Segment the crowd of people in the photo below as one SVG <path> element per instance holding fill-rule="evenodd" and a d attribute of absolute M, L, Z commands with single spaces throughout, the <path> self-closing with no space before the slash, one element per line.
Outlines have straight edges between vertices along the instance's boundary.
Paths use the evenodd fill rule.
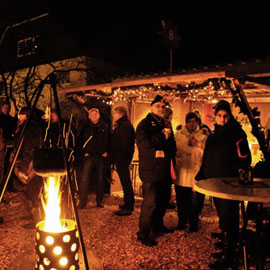
<path fill-rule="evenodd" d="M 139 122 L 136 131 L 128 118 L 128 113 L 125 107 L 119 106 L 113 108 L 111 117 L 112 121 L 111 127 L 102 119 L 100 109 L 94 106 L 88 110 L 88 120 L 77 133 L 67 121 L 59 130 L 56 110 L 51 110 L 50 119 L 44 119 L 44 113 L 36 109 L 24 135 L 24 139 L 14 169 L 13 177 L 20 181 L 25 187 L 25 191 L 34 208 L 37 207 L 38 194 L 42 185 L 42 178 L 33 172 L 33 150 L 42 146 L 51 147 L 61 147 L 60 131 L 67 148 L 73 149 L 75 159 L 74 163 L 78 181 L 78 195 L 76 199 L 76 206 L 80 209 L 86 207 L 89 190 L 90 186 L 94 184 L 96 193 L 96 205 L 99 209 L 104 207 L 103 200 L 107 182 L 104 180 L 110 177 L 112 170 L 117 171 L 123 191 L 123 203 L 115 213 L 119 216 L 131 215 L 134 210 L 134 192 L 130 176 L 130 167 L 136 143 L 138 149 L 139 163 L 139 175 L 142 182 L 143 199 L 141 205 L 138 227 L 137 238 L 142 244 L 151 247 L 157 245 L 157 237 L 162 234 L 171 233 L 175 230 L 184 230 L 190 234 L 199 230 L 199 218 L 204 202 L 204 195 L 194 191 L 193 187 L 196 181 L 216 177 L 237 177 L 240 170 L 245 170 L 250 166 L 251 158 L 246 135 L 240 125 L 235 119 L 231 111 L 230 104 L 224 100 L 219 101 L 214 108 L 215 123 L 213 132 L 207 125 L 202 123 L 200 112 L 196 110 L 187 113 L 185 117 L 185 124 L 177 127 L 175 133 L 172 126 L 173 111 L 168 101 L 158 94 L 151 103 L 150 112 Z M 221 233 L 217 235 L 222 239 L 222 251 L 213 255 L 218 261 L 208 266 L 212 269 L 221 269 L 235 265 L 239 226 L 239 202 L 230 200 L 214 198 L 214 202 L 219 219 Z M 10 163 L 20 140 L 20 135 L 31 110 L 27 107 L 21 109 L 16 118 L 9 115 L 10 105 L 6 103 L 1 105 L 0 122 L 0 179 L 3 179 L 7 169 L 7 164 Z M 173 186 L 175 191 L 178 220 L 178 226 L 174 228 L 167 228 L 164 224 L 163 219 L 171 201 Z M 8 188 L 12 191 L 14 187 L 11 180 Z"/>

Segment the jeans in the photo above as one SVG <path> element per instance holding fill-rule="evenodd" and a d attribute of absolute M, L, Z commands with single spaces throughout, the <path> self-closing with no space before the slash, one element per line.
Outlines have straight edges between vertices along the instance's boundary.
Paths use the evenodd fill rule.
<path fill-rule="evenodd" d="M 89 186 L 90 181 L 94 181 L 93 176 L 95 171 L 96 173 L 96 199 L 97 203 L 101 203 L 103 201 L 104 191 L 104 178 L 105 160 L 103 157 L 95 155 L 96 156 L 91 156 L 85 157 L 82 168 L 82 176 L 79 187 L 79 192 L 80 206 L 85 206 L 87 202 L 87 198 Z"/>
<path fill-rule="evenodd" d="M 129 167 L 130 163 L 126 161 L 121 159 L 117 159 L 115 162 L 116 167 L 120 180 L 123 189 L 124 197 L 124 202 L 125 208 L 127 208 L 129 210 L 133 210 L 134 208 L 134 193 L 130 176 L 130 172 Z"/>

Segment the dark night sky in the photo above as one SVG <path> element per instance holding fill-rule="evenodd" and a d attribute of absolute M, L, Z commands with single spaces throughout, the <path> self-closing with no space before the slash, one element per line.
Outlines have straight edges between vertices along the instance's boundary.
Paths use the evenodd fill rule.
<path fill-rule="evenodd" d="M 162 18 L 167 22 L 171 19 L 177 28 L 177 32 L 181 39 L 178 44 L 178 48 L 173 50 L 173 63 L 174 69 L 227 63 L 234 63 L 237 61 L 246 61 L 250 59 L 260 59 L 270 55 L 270 14 L 239 14 L 236 18 L 223 17 L 219 14 L 209 14 L 197 15 L 192 18 L 175 13 L 163 14 L 159 13 L 123 14 L 95 13 L 91 16 L 85 14 L 85 16 L 77 16 L 77 14 L 73 14 L 76 22 L 67 21 L 82 42 L 86 47 L 94 44 L 103 48 L 105 58 L 117 62 L 129 68 L 138 71 L 167 71 L 169 68 L 169 53 L 167 48 L 163 45 L 159 32 L 162 31 Z M 69 12 L 60 14 L 59 20 L 69 18 Z"/>
<path fill-rule="evenodd" d="M 35 1 L 19 1 L 20 5 L 10 4 L 17 2 L 10 0 L 2 0 L 8 3 L 0 8 L 0 14 L 9 14 L 9 18 L 12 18 L 14 22 L 19 21 L 28 17 L 40 15 L 44 12 L 49 12 L 58 22 L 63 23 L 65 30 L 75 36 L 84 48 L 90 51 L 93 56 L 98 56 L 109 62 L 121 65 L 132 71 L 140 72 L 169 71 L 169 51 L 162 43 L 159 32 L 162 31 L 162 19 L 168 22 L 170 18 L 178 29 L 178 34 L 181 39 L 178 48 L 173 51 L 173 69 L 232 63 L 239 61 L 247 61 L 251 59 L 260 59 L 270 56 L 270 13 L 227 13 L 226 16 L 217 12 L 195 14 L 188 12 L 167 12 L 147 11 L 143 12 L 136 10 L 132 12 L 131 6 L 128 13 L 125 9 L 115 11 L 108 9 L 97 9 L 90 5 L 61 4 L 55 6 L 55 2 L 47 0 Z M 176 10 L 172 6 L 170 10 Z"/>

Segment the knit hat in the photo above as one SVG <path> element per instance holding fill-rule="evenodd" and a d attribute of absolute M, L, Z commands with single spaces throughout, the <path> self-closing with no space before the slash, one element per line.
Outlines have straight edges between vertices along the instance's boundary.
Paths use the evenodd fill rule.
<path fill-rule="evenodd" d="M 218 111 L 222 110 L 226 111 L 229 115 L 232 115 L 231 108 L 229 102 L 228 102 L 224 100 L 221 100 L 213 107 L 215 110 L 214 114 L 216 115 L 218 112 Z"/>
<path fill-rule="evenodd" d="M 151 106 L 155 104 L 156 103 L 161 102 L 165 104 L 165 102 L 162 96 L 158 95 L 156 95 L 155 99 L 152 101 Z"/>

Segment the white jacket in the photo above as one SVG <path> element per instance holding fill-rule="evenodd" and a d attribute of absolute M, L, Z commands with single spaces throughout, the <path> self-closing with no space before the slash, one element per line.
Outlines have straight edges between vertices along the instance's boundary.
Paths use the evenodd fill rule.
<path fill-rule="evenodd" d="M 190 134 L 185 125 L 181 130 L 176 131 L 175 138 L 177 150 L 176 155 L 176 165 L 175 169 L 176 175 L 176 179 L 174 183 L 175 185 L 187 187 L 192 187 L 195 181 L 195 177 L 199 170 L 201 165 L 204 148 L 207 137 L 198 127 L 195 131 Z M 192 146 L 188 145 L 188 142 L 191 137 L 193 137 L 199 142 L 197 146 Z"/>

